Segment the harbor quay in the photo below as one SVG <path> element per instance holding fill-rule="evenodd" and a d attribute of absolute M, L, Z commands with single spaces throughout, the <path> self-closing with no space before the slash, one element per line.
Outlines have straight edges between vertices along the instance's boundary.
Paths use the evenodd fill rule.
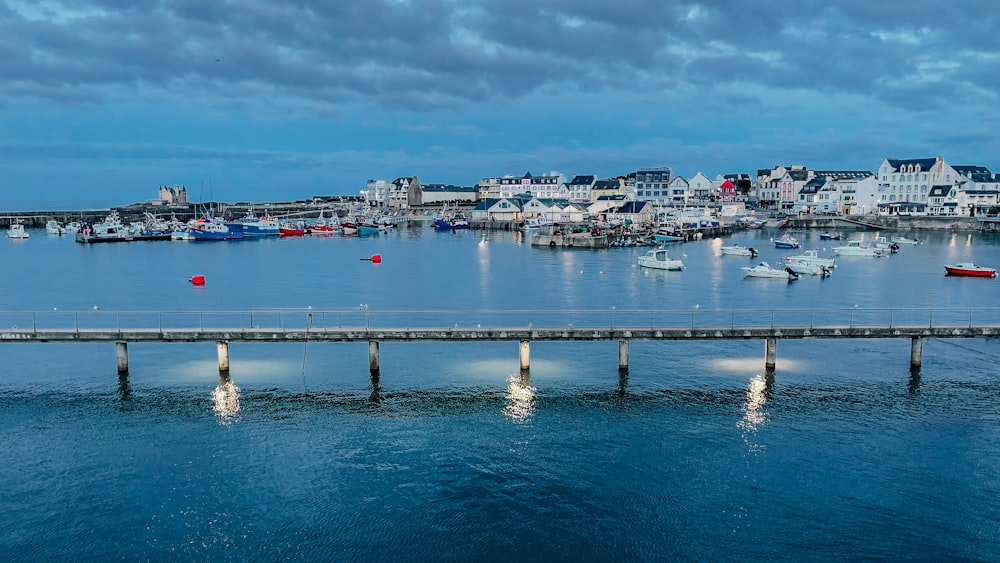
<path fill-rule="evenodd" d="M 503 310 L 457 311 L 373 311 L 363 306 L 357 309 L 253 309 L 245 311 L 84 311 L 74 312 L 22 311 L 0 312 L 0 343 L 46 343 L 115 342 L 118 373 L 128 373 L 128 342 L 217 342 L 219 372 L 229 372 L 229 342 L 368 342 L 370 376 L 380 376 L 380 343 L 517 341 L 519 364 L 523 376 L 530 370 L 530 342 L 535 341 L 563 342 L 618 341 L 618 372 L 629 371 L 629 341 L 691 341 L 764 340 L 764 370 L 775 371 L 778 339 L 910 339 L 910 370 L 920 370 L 924 339 L 1000 337 L 1000 308 L 867 308 L 688 310 Z"/>

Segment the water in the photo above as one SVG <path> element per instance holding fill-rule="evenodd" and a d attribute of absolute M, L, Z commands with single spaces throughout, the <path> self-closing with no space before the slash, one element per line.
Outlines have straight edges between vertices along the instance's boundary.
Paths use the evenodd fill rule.
<path fill-rule="evenodd" d="M 775 377 L 764 375 L 762 341 L 632 343 L 629 378 L 617 377 L 617 343 L 532 343 L 530 382 L 519 381 L 516 343 L 383 343 L 381 388 L 370 389 L 365 344 L 231 344 L 231 380 L 218 377 L 213 343 L 129 344 L 130 376 L 119 380 L 111 344 L 6 344 L 0 373 L 0 514 L 0 556 L 7 560 L 538 560 L 994 560 L 1000 549 L 1000 391 L 995 370 L 1000 344 L 992 340 L 932 340 L 925 343 L 923 369 L 915 377 L 908 371 L 908 340 L 779 341 Z M 677 245 L 688 268 L 682 272 L 650 272 L 633 267 L 643 248 L 576 251 L 531 247 L 513 233 L 437 233 L 430 229 L 404 229 L 385 237 L 271 240 L 230 243 L 136 243 L 86 246 L 36 231 L 28 241 L 0 241 L 8 275 L 0 280 L 0 310 L 244 310 L 263 307 L 406 309 L 679 309 L 698 314 L 716 308 L 978 306 L 996 304 L 997 280 L 943 277 L 943 263 L 970 259 L 989 266 L 1000 264 L 1000 243 L 990 236 L 943 233 L 921 235 L 926 243 L 885 259 L 841 258 L 834 276 L 787 283 L 741 277 L 749 259 L 717 255 L 718 240 Z M 755 246 L 772 265 L 789 253 L 768 247 L 775 230 L 743 233 L 725 241 Z M 833 247 L 809 233 L 797 233 L 807 247 Z M 207 286 L 192 288 L 187 279 L 204 273 Z M 382 253 L 381 265 L 358 259 Z"/>

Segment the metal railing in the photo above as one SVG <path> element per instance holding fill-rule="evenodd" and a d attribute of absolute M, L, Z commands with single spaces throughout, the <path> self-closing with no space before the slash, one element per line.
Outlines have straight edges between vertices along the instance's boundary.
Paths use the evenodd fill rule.
<path fill-rule="evenodd" d="M 822 329 L 839 328 L 860 329 L 927 328 L 936 329 L 986 327 L 1000 327 L 1000 308 L 857 308 L 773 309 L 675 309 L 659 310 L 637 309 L 571 310 L 376 310 L 363 305 L 355 308 L 331 309 L 254 309 L 232 311 L 0 311 L 0 332 L 83 331 L 204 331 L 208 330 L 261 331 L 386 330 L 437 329 L 583 328 L 606 329 L 637 328 L 706 330 L 767 329 Z"/>

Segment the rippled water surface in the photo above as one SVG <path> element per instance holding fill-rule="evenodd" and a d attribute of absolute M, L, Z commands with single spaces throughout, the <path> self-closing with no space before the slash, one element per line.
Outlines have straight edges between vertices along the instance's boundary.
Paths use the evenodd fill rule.
<path fill-rule="evenodd" d="M 910 374 L 908 340 L 779 340 L 777 372 L 765 376 L 761 341 L 632 343 L 629 376 L 617 375 L 617 343 L 532 343 L 530 377 L 519 376 L 516 343 L 382 343 L 382 377 L 374 388 L 367 373 L 367 345 L 332 343 L 231 345 L 231 376 L 219 378 L 213 344 L 129 344 L 130 374 L 118 378 L 112 344 L 0 344 L 4 353 L 0 376 L 0 555 L 6 560 L 564 560 L 994 560 L 1000 549 L 1000 395 L 996 340 L 928 340 L 921 372 Z M 944 278 L 942 263 L 962 258 L 1000 265 L 1000 244 L 977 234 L 937 234 L 891 258 L 841 260 L 833 277 L 786 283 L 742 279 L 743 259 L 717 256 L 718 240 L 677 246 L 688 267 L 684 272 L 646 272 L 633 267 L 641 249 L 562 251 L 531 247 L 511 233 L 435 233 L 429 229 L 405 229 L 380 239 L 309 239 L 230 243 L 141 243 L 87 247 L 36 232 L 28 241 L 0 241 L 0 252 L 15 275 L 0 281 L 2 309 L 45 311 L 247 309 L 257 307 L 369 307 L 382 309 L 683 309 L 697 312 L 719 308 L 971 306 L 996 303 L 997 281 Z M 788 253 L 767 247 L 775 231 L 738 234 L 730 240 L 758 247 L 772 264 Z M 204 289 L 186 283 L 197 272 L 209 278 Z M 818 249 L 832 244 L 797 233 Z M 382 265 L 358 260 L 378 251 Z"/>

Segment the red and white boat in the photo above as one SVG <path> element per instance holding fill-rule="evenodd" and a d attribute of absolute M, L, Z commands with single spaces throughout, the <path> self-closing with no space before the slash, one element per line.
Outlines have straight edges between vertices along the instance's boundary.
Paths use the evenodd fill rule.
<path fill-rule="evenodd" d="M 303 224 L 293 221 L 288 221 L 280 225 L 279 232 L 281 237 L 294 236 L 302 236 L 306 234 L 306 230 Z"/>
<path fill-rule="evenodd" d="M 945 265 L 946 275 L 980 277 L 997 277 L 996 269 L 977 265 L 973 263 L 960 263 L 951 265 Z"/>

